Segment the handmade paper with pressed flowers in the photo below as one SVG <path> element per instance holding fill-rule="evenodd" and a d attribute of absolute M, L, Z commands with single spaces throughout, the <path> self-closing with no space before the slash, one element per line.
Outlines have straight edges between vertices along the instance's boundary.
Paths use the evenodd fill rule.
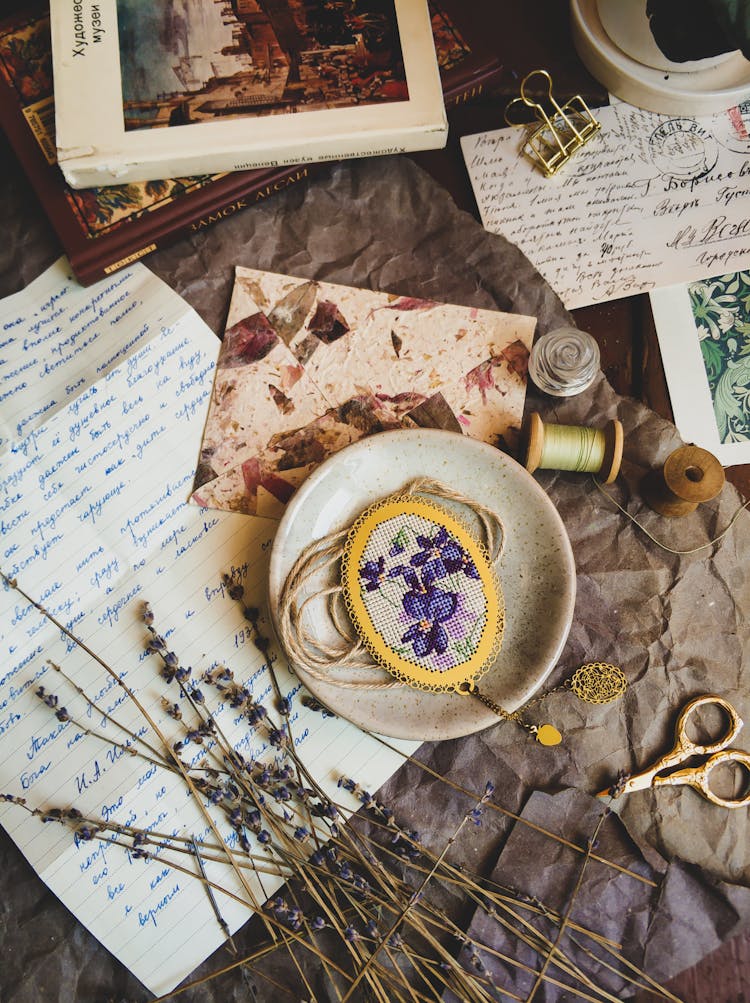
<path fill-rule="evenodd" d="M 528 357 L 536 323 L 535 318 L 356 288 L 237 267 L 235 285 L 206 424 L 192 500 L 204 506 L 278 518 L 295 489 L 317 464 L 348 444 L 376 432 L 402 427 L 433 426 L 460 432 L 512 451 L 521 423 L 526 387 Z"/>

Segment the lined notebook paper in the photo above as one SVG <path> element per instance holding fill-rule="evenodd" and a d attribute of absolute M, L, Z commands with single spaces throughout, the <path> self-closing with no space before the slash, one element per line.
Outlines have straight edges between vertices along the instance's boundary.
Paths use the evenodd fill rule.
<path fill-rule="evenodd" d="M 194 311 L 141 264 L 85 290 L 76 284 L 63 258 L 26 289 L 0 302 L 0 541 L 2 570 L 108 663 L 166 729 L 159 698 L 167 692 L 154 658 L 145 654 L 146 632 L 139 616 L 142 600 L 150 601 L 159 630 L 195 675 L 219 661 L 270 701 L 270 677 L 239 609 L 221 585 L 225 572 L 243 577 L 248 601 L 263 606 L 274 521 L 187 506 L 220 343 Z M 100 708 L 138 731 L 144 723 L 117 683 L 15 591 L 0 588 L 0 792 L 26 797 L 31 807 L 69 807 L 158 833 L 203 837 L 207 823 L 179 779 L 83 732 L 77 723 L 58 721 L 33 693 L 39 685 L 56 694 L 77 721 L 122 741 L 122 735 L 88 706 L 46 661 L 55 661 Z M 225 939 L 200 883 L 155 861 L 134 860 L 124 849 L 95 841 L 76 844 L 68 830 L 30 817 L 15 805 L 0 805 L 0 820 L 43 879 L 88 929 L 156 995 L 171 990 Z M 362 785 L 375 790 L 398 766 L 402 758 L 348 723 L 310 711 L 301 705 L 299 686 L 276 651 L 275 667 L 283 691 L 291 694 L 293 727 L 300 753 L 324 789 L 334 791 L 341 762 Z M 219 718 L 246 756 L 263 755 L 263 736 L 244 732 L 227 708 Z M 219 893 L 218 905 L 232 930 L 249 918 L 250 910 Z M 240 885 L 225 865 L 210 865 L 209 876 L 236 891 Z M 276 888 L 278 878 L 252 888 L 260 902 Z"/>

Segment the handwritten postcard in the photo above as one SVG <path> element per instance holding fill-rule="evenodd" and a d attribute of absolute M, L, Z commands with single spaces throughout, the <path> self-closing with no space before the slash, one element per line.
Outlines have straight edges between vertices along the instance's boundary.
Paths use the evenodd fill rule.
<path fill-rule="evenodd" d="M 150 601 L 160 631 L 197 675 L 221 662 L 271 707 L 270 667 L 256 647 L 238 604 L 229 599 L 222 575 L 244 582 L 247 601 L 264 606 L 267 564 L 275 523 L 188 505 L 220 342 L 191 308 L 141 264 L 85 290 L 77 285 L 64 258 L 26 289 L 0 302 L 0 400 L 0 543 L 3 572 L 114 668 L 114 679 L 17 592 L 0 587 L 0 792 L 26 798 L 29 808 L 69 808 L 176 840 L 203 836 L 207 817 L 176 775 L 129 756 L 111 716 L 140 736 L 145 723 L 117 681 L 129 686 L 167 736 L 175 725 L 163 707 L 164 683 L 152 656 L 146 655 L 141 601 Z M 90 931 L 156 995 L 169 991 L 226 939 L 201 884 L 169 866 L 166 854 L 145 860 L 114 842 L 75 840 L 60 824 L 44 824 L 13 804 L 0 803 L 0 821 L 45 882 Z M 302 704 L 300 686 L 274 648 L 269 658 L 292 708 L 290 721 L 298 751 L 325 790 L 334 793 L 341 763 L 369 789 L 376 789 L 401 763 L 400 755 L 341 719 L 316 713 Z M 263 731 L 242 726 L 228 705 L 216 715 L 221 727 L 249 759 L 270 754 Z M 234 931 L 252 914 L 250 908 L 219 891 L 215 894 L 224 919 Z M 240 891 L 237 875 L 227 864 L 210 863 L 212 877 L 230 892 Z M 34 694 L 39 685 L 65 705 L 71 719 L 61 719 Z M 268 876 L 252 890 L 261 903 L 281 879 Z M 237 834 L 217 815 L 216 826 L 229 849 Z M 73 685 L 86 690 L 90 704 Z"/>
<path fill-rule="evenodd" d="M 670 117 L 643 111 L 620 101 L 595 111 L 602 128 L 554 177 L 547 179 L 522 155 L 523 133 L 514 127 L 461 138 L 462 148 L 483 225 L 488 231 L 504 235 L 519 247 L 571 309 L 750 266 L 750 102 L 709 118 Z"/>
<path fill-rule="evenodd" d="M 750 462 L 750 271 L 725 274 L 701 281 L 654 291 L 649 294 L 676 425 L 683 439 L 709 450 L 726 466 Z"/>
<path fill-rule="evenodd" d="M 357 439 L 386 429 L 428 424 L 463 432 L 496 445 L 513 444 L 522 420 L 529 352 L 536 323 L 534 318 L 370 291 L 238 267 L 224 340 L 219 357 L 192 501 L 204 506 L 278 518 L 295 488 L 321 460 Z"/>

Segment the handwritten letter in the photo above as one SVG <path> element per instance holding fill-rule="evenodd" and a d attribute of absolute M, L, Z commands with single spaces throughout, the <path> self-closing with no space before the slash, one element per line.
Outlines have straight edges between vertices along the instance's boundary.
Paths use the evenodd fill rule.
<path fill-rule="evenodd" d="M 3 403 L 0 425 L 0 561 L 4 572 L 108 663 L 165 729 L 160 700 L 165 691 L 155 660 L 143 652 L 146 635 L 138 613 L 145 598 L 155 610 L 158 628 L 196 675 L 217 662 L 226 664 L 262 698 L 272 692 L 267 670 L 237 606 L 224 592 L 223 573 L 244 579 L 248 601 L 263 604 L 273 522 L 188 506 L 219 343 L 199 317 L 172 291 L 140 264 L 84 291 L 72 280 L 64 258 L 25 290 L 0 303 L 0 397 Z M 74 807 L 92 815 L 162 834 L 201 838 L 207 832 L 205 818 L 178 778 L 127 754 L 129 743 L 105 715 L 126 722 L 134 735 L 145 734 L 145 723 L 117 682 L 16 593 L 0 590 L 0 792 L 25 797 L 32 808 Z M 122 848 L 97 841 L 78 843 L 58 823 L 43 824 L 13 805 L 0 805 L 0 820 L 40 875 L 95 936 L 156 994 L 169 991 L 224 940 L 201 884 L 155 859 L 143 862 Z M 401 759 L 346 722 L 311 712 L 300 704 L 298 686 L 276 651 L 275 664 L 283 690 L 292 697 L 292 718 L 301 753 L 324 788 L 334 791 L 340 764 L 374 790 L 396 769 Z M 246 756 L 264 756 L 262 735 L 244 732 L 227 708 L 219 719 Z M 38 685 L 59 696 L 75 721 L 62 721 L 33 694 Z M 222 915 L 234 930 L 247 919 L 250 910 L 219 894 Z M 47 662 L 57 662 L 100 710 L 94 711 Z M 225 866 L 216 879 L 233 892 L 241 891 L 235 876 Z M 261 902 L 279 883 L 270 878 L 253 890 Z M 85 734 L 87 727 L 110 735 L 116 745 Z M 223 839 L 230 843 L 232 831 L 224 825 Z"/>
<path fill-rule="evenodd" d="M 521 129 L 504 129 L 462 138 L 462 148 L 484 228 L 503 235 L 519 247 L 571 309 L 693 279 L 699 279 L 747 267 L 750 259 L 750 109 L 744 106 L 706 119 L 668 118 L 618 102 L 594 112 L 602 127 L 599 133 L 554 176 L 546 179 L 520 151 L 523 140 Z"/>

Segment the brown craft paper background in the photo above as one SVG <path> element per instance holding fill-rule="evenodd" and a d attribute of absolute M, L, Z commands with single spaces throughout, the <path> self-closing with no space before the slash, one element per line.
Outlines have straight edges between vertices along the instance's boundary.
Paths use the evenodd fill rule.
<path fill-rule="evenodd" d="M 622 667 L 630 684 L 626 697 L 614 705 L 591 707 L 567 692 L 553 693 L 528 712 L 533 721 L 552 720 L 564 733 L 564 744 L 550 750 L 535 743 L 517 726 L 504 721 L 472 737 L 420 748 L 419 756 L 435 770 L 475 791 L 492 779 L 499 804 L 586 839 L 598 804 L 588 797 L 613 779 L 619 769 L 636 770 L 671 745 L 677 711 L 690 696 L 709 691 L 723 694 L 750 721 L 747 653 L 750 627 L 750 515 L 744 512 L 725 541 L 700 554 L 680 558 L 657 548 L 608 503 L 587 475 L 538 472 L 537 478 L 558 507 L 573 543 L 578 579 L 574 623 L 562 657 L 547 685 L 555 685 L 587 660 L 611 661 Z M 457 209 L 447 193 L 408 159 L 389 158 L 332 166 L 307 187 L 298 186 L 200 235 L 146 259 L 146 264 L 194 306 L 216 333 L 223 329 L 236 264 L 403 294 L 536 315 L 539 334 L 571 320 L 553 292 L 518 250 Z M 622 826 L 616 817 L 608 821 L 602 849 L 645 874 L 665 875 L 658 891 L 592 862 L 587 875 L 594 885 L 580 900 L 583 916 L 623 937 L 629 956 L 661 980 L 694 963 L 750 920 L 750 844 L 747 811 L 727 812 L 708 803 L 688 788 L 634 794 L 622 802 Z M 0 998 L 4 1002 L 146 1000 L 149 994 L 56 902 L 5 834 L 0 832 Z M 595 425 L 617 415 L 625 427 L 625 457 L 621 476 L 609 490 L 658 536 L 678 549 L 703 544 L 723 528 L 741 502 L 729 484 L 720 497 L 686 519 L 668 522 L 642 505 L 637 490 L 641 474 L 662 462 L 680 442 L 672 426 L 635 401 L 618 397 L 603 377 L 580 397 L 558 402 L 529 390 L 527 404 L 549 421 Z M 484 825 L 463 837 L 451 853 L 469 865 L 536 896 L 564 905 L 572 874 L 570 858 L 554 843 L 533 837 L 523 824 L 491 812 Z M 2 152 L 0 202 L 5 238 L 0 246 L 0 291 L 4 296 L 29 282 L 58 256 L 60 248 L 8 152 Z M 409 764 L 390 780 L 381 796 L 433 846 L 440 847 L 472 802 Z M 268 984 L 240 971 L 180 997 L 204 1003 L 276 998 Z M 283 979 L 283 951 L 267 972 Z M 536 998 L 547 1000 L 569 998 L 548 987 Z M 750 725 L 736 744 L 750 750 Z M 218 955 L 200 971 L 223 965 L 227 956 Z M 247 942 L 257 928 L 251 921 L 244 935 Z"/>

